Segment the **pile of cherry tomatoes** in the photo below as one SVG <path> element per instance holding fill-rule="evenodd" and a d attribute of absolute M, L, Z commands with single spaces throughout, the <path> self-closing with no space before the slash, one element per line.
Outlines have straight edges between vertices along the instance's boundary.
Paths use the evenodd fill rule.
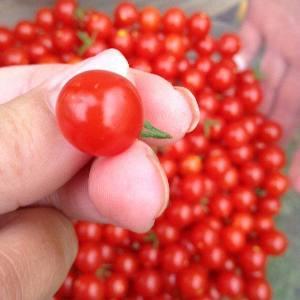
<path fill-rule="evenodd" d="M 282 135 L 281 127 L 258 111 L 263 98 L 261 87 L 255 73 L 250 69 L 239 71 L 234 58 L 241 48 L 239 37 L 231 32 L 216 38 L 210 34 L 211 20 L 204 12 L 197 12 L 188 17 L 180 8 L 171 8 L 163 13 L 153 7 L 138 9 L 133 3 L 125 2 L 116 6 L 113 19 L 101 11 L 81 9 L 75 0 L 58 0 L 53 8 L 43 8 L 38 11 L 34 21 L 20 21 L 13 30 L 0 27 L 0 66 L 57 62 L 74 63 L 111 47 L 119 49 L 129 61 L 132 67 L 158 74 L 175 84 L 187 87 L 195 96 L 202 111 L 202 122 L 194 131 L 171 147 L 159 150 L 158 155 L 169 181 L 171 194 L 170 204 L 163 215 L 157 220 L 152 230 L 145 234 L 136 234 L 112 225 L 101 225 L 80 221 L 74 225 L 81 245 L 73 267 L 54 299 L 95 300 L 100 299 L 157 300 L 181 299 L 192 300 L 218 300 L 222 299 L 249 300 L 272 300 L 271 288 L 266 277 L 267 256 L 281 256 L 287 248 L 287 240 L 284 234 L 275 227 L 274 218 L 279 214 L 281 206 L 280 198 L 287 189 L 288 181 L 282 170 L 285 164 L 285 154 L 277 144 Z"/>

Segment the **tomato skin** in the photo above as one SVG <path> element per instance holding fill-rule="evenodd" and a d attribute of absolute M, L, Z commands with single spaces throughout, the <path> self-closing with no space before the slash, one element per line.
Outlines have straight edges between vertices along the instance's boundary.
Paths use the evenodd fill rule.
<path fill-rule="evenodd" d="M 114 273 L 109 277 L 105 283 L 105 296 L 109 298 L 110 299 L 124 299 L 127 293 L 128 289 L 128 282 L 127 278 L 123 275 L 122 274 Z"/>
<path fill-rule="evenodd" d="M 89 242 L 91 243 L 85 243 L 80 246 L 75 262 L 75 265 L 78 270 L 84 273 L 94 273 L 100 266 L 102 262 L 100 253 L 98 247 L 97 243 L 93 243 Z"/>
<path fill-rule="evenodd" d="M 25 49 L 21 48 L 13 47 L 7 49 L 1 53 L 1 64 L 2 66 L 19 65 L 25 65 L 29 64 L 29 58 L 27 53 Z"/>
<path fill-rule="evenodd" d="M 126 277 L 131 278 L 135 276 L 137 272 L 138 268 L 138 262 L 136 256 L 131 253 L 127 252 L 126 252 L 117 256 L 115 260 L 114 261 L 114 268 L 116 272 L 126 275 Z"/>
<path fill-rule="evenodd" d="M 256 245 L 247 245 L 240 254 L 239 256 L 239 260 L 242 267 L 245 272 L 249 273 L 257 271 L 264 270 L 266 265 L 267 259 L 266 255 L 260 247 Z"/>
<path fill-rule="evenodd" d="M 80 274 L 82 275 L 78 276 L 74 283 L 73 290 L 73 294 L 72 299 L 77 300 L 104 300 L 105 298 L 105 290 L 104 283 L 98 278 L 93 274 Z"/>
<path fill-rule="evenodd" d="M 4 50 L 8 48 L 12 45 L 14 38 L 13 34 L 9 29 L 4 27 L 0 27 L 0 50 Z"/>
<path fill-rule="evenodd" d="M 135 283 L 134 281 L 135 290 L 137 293 L 145 297 L 154 297 L 158 295 L 161 292 L 162 288 L 162 284 L 161 277 L 159 272 L 155 270 L 150 269 L 148 270 L 143 270 L 136 274 Z"/>
<path fill-rule="evenodd" d="M 96 34 L 98 38 L 105 40 L 109 37 L 113 29 L 113 25 L 112 22 L 109 17 L 105 14 L 100 12 L 96 12 L 92 11 L 87 15 L 84 26 L 87 31 L 90 35 Z"/>
<path fill-rule="evenodd" d="M 15 35 L 18 40 L 25 43 L 33 41 L 37 33 L 37 28 L 35 24 L 29 21 L 21 21 L 16 25 L 15 30 Z"/>
<path fill-rule="evenodd" d="M 133 51 L 133 48 L 134 44 L 133 39 L 131 35 L 128 31 L 123 29 L 120 29 L 114 32 L 113 32 L 110 38 L 110 46 L 119 50 L 126 58 L 130 57 Z"/>
<path fill-rule="evenodd" d="M 198 265 L 194 265 L 186 268 L 179 273 L 178 282 L 181 293 L 190 299 L 194 299 L 196 297 L 201 297 L 206 291 L 208 283 L 207 273 L 206 271 L 202 266 Z"/>
<path fill-rule="evenodd" d="M 69 52 L 73 50 L 77 45 L 78 43 L 78 39 L 75 30 L 71 28 L 65 27 L 61 28 L 59 28 L 54 31 L 53 32 L 52 37 L 53 45 L 56 50 L 60 52 Z"/>
<path fill-rule="evenodd" d="M 227 226 L 222 230 L 222 234 L 221 235 L 223 239 L 223 244 L 226 250 L 232 253 L 236 253 L 242 250 L 246 243 L 246 240 L 244 232 L 237 228 L 232 226 Z"/>
<path fill-rule="evenodd" d="M 168 9 L 163 16 L 163 23 L 164 31 L 167 33 L 182 33 L 184 30 L 186 22 L 186 17 L 183 11 L 179 8 L 174 7 L 169 9 Z"/>
<path fill-rule="evenodd" d="M 198 69 L 194 68 L 189 68 L 182 76 L 182 84 L 192 92 L 195 94 L 199 92 L 204 88 L 205 84 L 205 78 L 204 74 L 199 71 Z"/>
<path fill-rule="evenodd" d="M 55 23 L 54 16 L 52 9 L 46 7 L 44 8 L 39 9 L 36 15 L 36 24 L 41 28 L 45 30 L 49 30 L 53 29 Z"/>
<path fill-rule="evenodd" d="M 229 66 L 224 64 L 225 63 L 220 62 L 220 63 L 214 65 L 210 71 L 208 79 L 210 86 L 215 90 L 219 92 L 223 92 L 232 87 L 235 81 L 235 74 L 233 71 Z"/>
<path fill-rule="evenodd" d="M 101 225 L 94 223 L 87 222 L 83 221 L 80 221 L 75 224 L 75 228 L 77 236 L 80 242 L 99 242 L 102 236 L 102 229 Z"/>
<path fill-rule="evenodd" d="M 231 57 L 237 53 L 240 50 L 241 46 L 241 42 L 239 38 L 236 34 L 230 33 L 226 33 L 221 36 L 218 42 L 218 49 L 223 57 Z"/>
<path fill-rule="evenodd" d="M 233 273 L 234 272 L 223 272 L 218 276 L 217 283 L 218 288 L 220 292 L 224 295 L 231 297 L 236 297 L 242 294 L 244 289 L 244 283 L 242 277 Z"/>
<path fill-rule="evenodd" d="M 100 156 L 114 155 L 123 151 L 131 145 L 138 136 L 142 129 L 143 116 L 142 111 L 141 100 L 134 87 L 130 82 L 119 75 L 106 71 L 89 71 L 77 75 L 66 84 L 60 93 L 56 108 L 57 119 L 62 132 L 68 141 L 79 149 L 91 155 Z M 86 111 L 82 115 L 82 109 Z"/>
<path fill-rule="evenodd" d="M 202 12 L 197 12 L 199 13 L 194 13 L 190 18 L 188 22 L 189 33 L 191 37 L 201 38 L 205 37 L 208 33 L 211 27 L 211 23 L 210 18 L 206 14 Z"/>
<path fill-rule="evenodd" d="M 75 0 L 57 0 L 53 10 L 54 16 L 56 21 L 60 22 L 66 25 L 74 25 L 75 21 L 75 10 L 77 5 L 77 1 Z"/>
<path fill-rule="evenodd" d="M 137 8 L 133 3 L 129 2 L 123 2 L 118 5 L 115 9 L 114 15 L 115 21 L 115 25 L 119 27 L 127 27 L 132 26 L 136 21 L 137 23 L 138 17 L 139 17 Z"/>
<path fill-rule="evenodd" d="M 161 43 L 157 37 L 157 35 L 150 33 L 146 33 L 139 36 L 135 44 L 135 50 L 138 56 L 142 58 L 149 59 L 155 58 L 161 51 L 162 46 Z"/>
<path fill-rule="evenodd" d="M 253 279 L 249 281 L 247 281 L 246 290 L 246 294 L 249 300 L 271 300 L 272 298 L 272 291 L 269 283 L 264 279 Z"/>
<path fill-rule="evenodd" d="M 276 256 L 277 255 L 281 255 L 286 251 L 288 244 L 287 238 L 286 237 L 281 231 L 273 229 L 274 230 L 270 229 L 272 230 L 265 231 L 260 234 L 260 244 L 262 248 L 267 254 Z"/>
<path fill-rule="evenodd" d="M 152 6 L 147 6 L 140 12 L 139 21 L 140 27 L 141 25 L 141 30 L 145 32 L 156 32 L 159 28 L 161 25 L 161 15 L 160 11 L 156 8 Z"/>
<path fill-rule="evenodd" d="M 189 265 L 189 257 L 188 253 L 185 249 L 185 248 L 179 245 L 175 244 L 166 247 L 161 254 L 161 265 L 163 269 L 164 270 L 168 272 L 178 272 L 183 269 Z"/>
<path fill-rule="evenodd" d="M 161 54 L 157 56 L 154 60 L 153 65 L 153 71 L 157 74 L 161 76 L 170 81 L 174 79 L 177 74 L 178 70 L 177 69 L 177 61 L 176 57 L 170 54 Z"/>

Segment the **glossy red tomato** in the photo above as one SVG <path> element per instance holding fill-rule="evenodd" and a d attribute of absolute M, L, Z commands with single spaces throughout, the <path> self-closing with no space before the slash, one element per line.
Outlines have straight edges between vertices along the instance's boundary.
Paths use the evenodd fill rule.
<path fill-rule="evenodd" d="M 170 54 L 160 54 L 154 59 L 153 64 L 153 71 L 157 74 L 169 80 L 173 80 L 177 74 L 178 70 L 177 69 L 177 62 L 176 57 Z"/>
<path fill-rule="evenodd" d="M 288 188 L 288 178 L 282 174 L 277 172 L 275 172 L 266 177 L 265 181 L 264 186 L 267 191 L 269 195 L 276 197 L 283 195 L 287 190 Z"/>
<path fill-rule="evenodd" d="M 269 120 L 265 120 L 260 127 L 260 132 L 259 136 L 263 142 L 270 143 L 279 141 L 282 136 L 282 130 L 281 126 L 277 123 L 273 121 Z"/>
<path fill-rule="evenodd" d="M 257 271 L 264 270 L 265 266 L 266 266 L 267 258 L 265 254 L 261 248 L 259 246 L 255 245 L 247 245 L 240 254 L 239 256 L 239 260 L 244 271 L 248 273 L 251 272 Z"/>
<path fill-rule="evenodd" d="M 226 33 L 221 36 L 218 42 L 218 49 L 223 57 L 230 57 L 234 55 L 239 51 L 241 47 L 241 43 L 240 39 L 236 34 L 232 33 Z"/>
<path fill-rule="evenodd" d="M 246 294 L 249 300 L 271 300 L 272 298 L 272 291 L 269 283 L 264 279 L 253 279 L 249 281 L 247 281 L 246 290 Z"/>
<path fill-rule="evenodd" d="M 217 286 L 219 290 L 222 294 L 233 298 L 242 295 L 244 288 L 244 284 L 243 280 L 241 276 L 236 274 L 233 272 L 227 272 L 229 271 L 221 273 L 218 277 L 217 282 Z"/>
<path fill-rule="evenodd" d="M 155 7 L 151 6 L 147 6 L 141 10 L 139 18 L 139 23 L 142 31 L 147 32 L 155 32 L 160 28 L 161 24 L 161 14 L 159 10 Z"/>
<path fill-rule="evenodd" d="M 193 213 L 190 204 L 185 201 L 178 199 L 176 199 L 171 202 L 165 213 L 167 218 L 170 223 L 176 227 L 181 228 L 185 227 L 189 225 L 193 222 Z"/>
<path fill-rule="evenodd" d="M 113 27 L 112 21 L 110 19 L 107 15 L 101 12 L 97 12 L 91 11 L 87 16 L 85 22 L 85 28 L 87 31 L 91 36 L 95 35 L 99 38 L 103 40 L 107 39 L 110 35 L 112 31 Z"/>
<path fill-rule="evenodd" d="M 196 94 L 202 90 L 204 88 L 205 84 L 205 78 L 204 74 L 199 71 L 198 69 L 194 68 L 189 68 L 186 72 L 182 74 L 182 84 L 192 92 L 195 94 Z"/>
<path fill-rule="evenodd" d="M 78 276 L 74 283 L 72 299 L 77 300 L 104 300 L 105 298 L 105 288 L 104 284 L 96 275 L 92 274 L 80 274 L 82 275 Z"/>
<path fill-rule="evenodd" d="M 195 297 L 200 297 L 205 294 L 207 288 L 208 282 L 207 273 L 205 269 L 201 266 L 199 265 L 194 265 L 188 267 L 180 272 L 178 276 L 178 280 L 179 288 L 182 294 L 191 299 L 195 299 Z"/>
<path fill-rule="evenodd" d="M 115 19 L 115 22 L 116 26 L 120 27 L 124 27 L 131 26 L 136 22 L 137 22 L 139 15 L 137 8 L 134 3 L 128 2 L 123 2 L 118 5 L 115 9 L 114 15 Z"/>
<path fill-rule="evenodd" d="M 159 272 L 158 271 L 149 269 L 150 270 L 143 270 L 136 274 L 138 276 L 136 276 L 134 284 L 135 290 L 139 295 L 146 297 L 156 297 L 160 293 L 162 289 L 162 285 L 161 276 Z"/>
<path fill-rule="evenodd" d="M 265 168 L 269 170 L 274 170 L 281 169 L 285 164 L 285 155 L 283 150 L 280 147 L 273 145 L 267 147 L 261 151 L 259 158 L 260 164 Z"/>
<path fill-rule="evenodd" d="M 110 46 L 117 49 L 126 57 L 130 57 L 133 51 L 134 45 L 133 39 L 131 34 L 130 34 L 128 30 L 120 29 L 114 32 L 113 32 L 110 38 Z"/>
<path fill-rule="evenodd" d="M 29 45 L 28 46 L 27 50 L 29 58 L 32 63 L 37 63 L 43 57 L 48 54 L 48 51 L 45 46 L 38 42 L 34 42 Z"/>
<path fill-rule="evenodd" d="M 189 257 L 188 253 L 183 246 L 177 245 L 178 244 L 174 244 L 168 246 L 164 249 L 160 255 L 161 255 L 161 265 L 164 270 L 168 272 L 178 272 L 183 269 L 189 265 Z"/>
<path fill-rule="evenodd" d="M 113 155 L 122 152 L 131 145 L 141 132 L 143 119 L 141 100 L 134 86 L 126 79 L 121 76 L 111 72 L 105 71 L 89 71 L 80 74 L 71 79 L 64 87 L 59 96 L 56 108 L 57 117 L 59 125 L 63 133 L 67 140 L 79 149 L 91 155 L 101 156 Z"/>
<path fill-rule="evenodd" d="M 13 34 L 8 28 L 2 27 L 0 27 L 0 50 L 4 50 L 8 48 L 12 45 L 14 37 L 13 38 Z"/>
<path fill-rule="evenodd" d="M 222 231 L 221 237 L 222 235 L 223 244 L 226 250 L 232 253 L 236 253 L 242 250 L 246 244 L 246 240 L 245 233 L 241 230 L 236 227 L 230 226 L 226 226 Z"/>
<path fill-rule="evenodd" d="M 105 225 L 103 231 L 103 238 L 110 244 L 114 246 L 124 246 L 128 245 L 129 237 L 129 231 L 121 227 L 116 226 L 109 224 L 110 225 Z"/>
<path fill-rule="evenodd" d="M 214 65 L 211 69 L 208 78 L 209 83 L 211 87 L 215 90 L 219 92 L 223 92 L 230 88 L 234 85 L 235 81 L 235 74 L 231 67 L 221 62 L 219 63 Z"/>
<path fill-rule="evenodd" d="M 219 234 L 217 231 L 210 226 L 206 224 L 201 224 L 201 223 L 194 226 L 191 231 L 191 240 L 195 246 L 195 247 L 201 251 L 208 249 L 217 245 L 218 245 L 220 239 Z"/>
<path fill-rule="evenodd" d="M 64 28 L 59 28 L 54 31 L 52 36 L 53 44 L 53 45 L 57 51 L 62 52 L 69 52 L 73 50 L 78 44 L 79 40 L 74 29 L 66 27 L 62 27 Z"/>
<path fill-rule="evenodd" d="M 171 243 L 175 242 L 179 239 L 180 235 L 180 232 L 178 228 L 170 223 L 170 222 L 166 220 L 162 220 L 157 222 L 154 228 L 154 230 L 157 236 L 158 241 L 163 245 L 171 244 Z"/>
<path fill-rule="evenodd" d="M 127 294 L 128 288 L 128 280 L 125 275 L 116 273 L 110 275 L 110 277 L 106 280 L 105 285 L 105 296 L 109 298 L 110 299 L 124 299 Z"/>
<path fill-rule="evenodd" d="M 186 200 L 191 202 L 193 203 L 204 197 L 205 193 L 204 179 L 203 176 L 199 175 L 190 175 L 188 176 L 184 176 L 181 182 L 181 192 L 183 196 Z"/>
<path fill-rule="evenodd" d="M 201 38 L 205 37 L 208 33 L 211 27 L 211 23 L 210 19 L 208 15 L 202 12 L 197 12 L 192 15 L 189 20 L 188 23 L 189 32 L 191 37 Z"/>
<path fill-rule="evenodd" d="M 130 278 L 136 275 L 138 268 L 138 262 L 137 258 L 134 254 L 127 252 L 118 255 L 114 261 L 114 270 L 119 273 L 126 275 L 126 277 Z"/>
<path fill-rule="evenodd" d="M 200 156 L 198 155 L 197 155 L 192 154 L 188 155 L 180 161 L 179 166 L 179 172 L 183 175 L 194 175 L 199 174 L 202 168 L 202 160 Z"/>
<path fill-rule="evenodd" d="M 241 100 L 246 110 L 252 111 L 255 110 L 259 106 L 262 101 L 262 91 L 260 87 L 257 83 L 253 84 L 244 84 L 238 87 L 237 91 L 237 95 Z"/>
<path fill-rule="evenodd" d="M 15 30 L 15 35 L 18 40 L 22 42 L 29 42 L 34 40 L 36 36 L 37 32 L 37 28 L 35 24 L 29 21 L 21 21 L 16 25 Z"/>
<path fill-rule="evenodd" d="M 216 195 L 210 199 L 209 204 L 208 206 L 211 213 L 212 214 L 216 217 L 221 218 L 228 218 L 232 212 L 233 210 L 233 205 L 232 201 L 229 196 L 221 194 L 218 194 Z"/>
<path fill-rule="evenodd" d="M 206 36 L 206 37 L 197 41 L 195 46 L 196 50 L 200 56 L 207 56 L 209 57 L 215 50 L 215 40 L 209 35 Z"/>
<path fill-rule="evenodd" d="M 257 198 L 255 194 L 252 190 L 252 189 L 247 187 L 241 186 L 240 186 L 233 190 L 231 197 L 233 206 L 234 206 L 235 210 L 239 211 L 240 212 L 251 212 L 254 210 L 257 200 Z"/>
<path fill-rule="evenodd" d="M 161 42 L 155 34 L 151 33 L 146 33 L 139 36 L 135 44 L 135 51 L 138 56 L 145 59 L 150 59 L 154 58 L 161 52 L 162 46 Z"/>
<path fill-rule="evenodd" d="M 225 251 L 223 247 L 219 246 L 214 246 L 214 247 L 207 249 L 203 251 L 201 256 L 203 264 L 209 269 L 212 270 L 217 270 L 221 268 L 224 264 L 227 256 Z"/>
<path fill-rule="evenodd" d="M 194 67 L 200 71 L 205 74 L 208 74 L 211 70 L 214 64 L 213 60 L 208 56 L 200 56 L 196 61 L 194 64 Z"/>
<path fill-rule="evenodd" d="M 53 10 L 50 8 L 45 7 L 38 10 L 38 11 L 36 14 L 36 24 L 41 28 L 48 31 L 49 30 L 53 29 L 55 22 L 54 17 Z"/>
<path fill-rule="evenodd" d="M 102 226 L 96 223 L 92 223 L 83 221 L 79 221 L 75 224 L 75 228 L 77 236 L 80 242 L 99 242 L 102 236 Z"/>
<path fill-rule="evenodd" d="M 100 267 L 102 262 L 101 257 L 97 243 L 85 242 L 87 243 L 83 243 L 80 247 L 75 261 L 75 265 L 78 270 L 84 273 L 93 273 Z"/>
<path fill-rule="evenodd" d="M 286 251 L 288 244 L 287 238 L 286 237 L 281 231 L 272 229 L 274 230 L 270 230 L 262 232 L 259 237 L 260 237 L 260 244 L 262 248 L 265 252 L 266 253 L 270 255 L 281 255 Z"/>
<path fill-rule="evenodd" d="M 75 13 L 77 5 L 77 1 L 75 0 L 57 0 L 55 5 L 53 9 L 55 20 L 62 23 L 66 25 L 74 25 L 75 21 Z"/>
<path fill-rule="evenodd" d="M 11 47 L 13 48 L 9 48 L 2 52 L 0 58 L 1 64 L 2 66 L 19 65 L 25 65 L 29 64 L 29 58 L 27 53 L 25 49 L 23 48 Z"/>
<path fill-rule="evenodd" d="M 167 33 L 181 33 L 184 31 L 186 22 L 186 17 L 183 11 L 179 8 L 174 7 L 169 9 L 165 12 L 165 13 L 163 17 L 163 23 L 164 31 Z"/>
<path fill-rule="evenodd" d="M 139 250 L 139 260 L 143 266 L 143 267 L 148 268 L 153 268 L 158 266 L 159 262 L 159 258 L 160 252 L 157 246 L 149 244 L 143 244 Z"/>

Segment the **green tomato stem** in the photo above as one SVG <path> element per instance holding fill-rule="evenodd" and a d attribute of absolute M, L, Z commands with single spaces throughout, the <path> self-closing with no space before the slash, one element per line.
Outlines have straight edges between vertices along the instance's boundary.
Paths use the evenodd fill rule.
<path fill-rule="evenodd" d="M 173 137 L 169 134 L 153 126 L 149 121 L 145 121 L 144 124 L 144 126 L 140 134 L 140 137 L 143 138 L 148 138 L 165 139 L 169 139 Z"/>

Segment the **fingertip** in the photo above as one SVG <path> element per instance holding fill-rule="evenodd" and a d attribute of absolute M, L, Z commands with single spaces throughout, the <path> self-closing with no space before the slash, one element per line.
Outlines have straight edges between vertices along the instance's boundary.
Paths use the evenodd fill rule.
<path fill-rule="evenodd" d="M 179 91 L 172 86 L 168 81 L 157 75 L 135 70 L 131 70 L 135 83 L 143 102 L 144 114 L 146 120 L 151 122 L 154 126 L 171 135 L 171 139 L 147 139 L 143 140 L 152 146 L 161 146 L 170 144 L 180 139 L 197 124 L 199 116 L 199 110 L 195 105 L 195 101 L 193 96 L 188 93 L 185 89 Z"/>
<path fill-rule="evenodd" d="M 130 229 L 137 232 L 144 232 L 151 228 L 156 218 L 167 205 L 169 192 L 166 177 L 161 168 L 150 147 L 138 140 L 132 147 L 119 155 L 110 158 L 96 159 L 91 168 L 89 179 L 89 194 L 95 206 L 100 213 L 113 224 Z"/>

